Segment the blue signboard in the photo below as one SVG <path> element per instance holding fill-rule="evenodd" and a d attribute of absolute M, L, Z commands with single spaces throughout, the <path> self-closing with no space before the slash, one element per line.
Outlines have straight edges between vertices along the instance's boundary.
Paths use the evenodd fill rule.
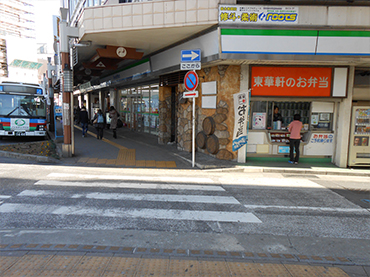
<path fill-rule="evenodd" d="M 281 154 L 289 154 L 290 152 L 290 146 L 279 146 L 278 149 L 278 153 Z"/>
<path fill-rule="evenodd" d="M 182 50 L 181 53 L 181 62 L 200 62 L 201 60 L 201 50 L 199 49 L 195 50 Z"/>

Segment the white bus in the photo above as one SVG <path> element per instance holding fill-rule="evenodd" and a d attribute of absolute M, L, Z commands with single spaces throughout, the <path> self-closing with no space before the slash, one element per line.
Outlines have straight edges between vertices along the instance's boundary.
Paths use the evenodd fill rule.
<path fill-rule="evenodd" d="M 41 137 L 46 136 L 46 100 L 43 88 L 39 84 L 34 84 L 11 82 L 0 82 L 0 139 L 6 136 L 32 136 Z"/>

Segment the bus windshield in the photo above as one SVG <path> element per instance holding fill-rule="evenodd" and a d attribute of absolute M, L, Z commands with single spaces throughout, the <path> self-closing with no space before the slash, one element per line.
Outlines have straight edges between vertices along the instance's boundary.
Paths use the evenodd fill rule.
<path fill-rule="evenodd" d="M 0 94 L 0 116 L 11 117 L 33 117 L 37 118 L 42 117 L 46 117 L 45 101 L 42 96 L 28 95 L 18 95 L 4 94 Z"/>

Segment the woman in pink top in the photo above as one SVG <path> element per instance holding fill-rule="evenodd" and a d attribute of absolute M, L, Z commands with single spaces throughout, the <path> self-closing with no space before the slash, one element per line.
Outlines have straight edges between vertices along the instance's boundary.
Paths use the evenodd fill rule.
<path fill-rule="evenodd" d="M 294 121 L 291 122 L 289 126 L 290 138 L 290 158 L 289 163 L 296 164 L 298 164 L 300 152 L 299 149 L 301 137 L 300 133 L 302 128 L 302 122 L 300 121 L 301 117 L 299 114 L 295 114 L 294 117 Z M 296 154 L 294 158 L 294 149 Z"/>

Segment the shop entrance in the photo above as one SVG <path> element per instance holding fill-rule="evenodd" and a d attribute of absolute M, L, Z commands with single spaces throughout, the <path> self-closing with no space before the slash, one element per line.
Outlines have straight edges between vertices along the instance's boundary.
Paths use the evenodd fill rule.
<path fill-rule="evenodd" d="M 144 86 L 125 89 L 120 90 L 120 100 L 119 111 L 124 124 L 131 130 L 135 131 L 144 132 L 152 134 L 158 134 L 159 118 L 158 114 L 159 98 L 159 90 L 158 85 L 150 85 L 148 86 Z"/>
<path fill-rule="evenodd" d="M 143 117 L 142 113 L 143 109 L 143 102 L 142 97 L 143 96 L 135 94 L 137 95 L 128 95 L 127 98 L 127 104 L 129 113 L 126 114 L 126 117 L 128 126 L 131 130 L 138 131 L 142 131 L 143 125 Z"/>

